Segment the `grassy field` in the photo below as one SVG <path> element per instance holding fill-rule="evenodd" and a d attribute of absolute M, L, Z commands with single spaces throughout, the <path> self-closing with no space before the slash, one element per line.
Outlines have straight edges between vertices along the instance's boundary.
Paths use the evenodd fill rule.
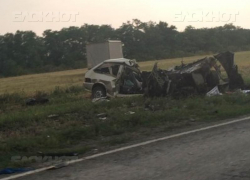
<path fill-rule="evenodd" d="M 0 79 L 1 86 L 0 95 L 0 169 L 6 167 L 25 167 L 31 164 L 36 166 L 33 161 L 12 162 L 10 157 L 17 156 L 37 156 L 37 152 L 52 153 L 61 153 L 74 152 L 84 155 L 88 153 L 100 152 L 114 146 L 142 139 L 155 134 L 168 132 L 173 129 L 226 119 L 248 114 L 250 114 L 250 96 L 241 93 L 212 97 L 194 96 L 183 99 L 161 98 L 156 98 L 150 99 L 142 97 L 113 99 L 108 102 L 93 103 L 82 87 L 83 78 L 85 69 L 32 75 L 10 78 Z M 236 54 L 236 62 L 245 79 L 250 83 L 250 69 L 248 61 L 250 58 L 250 52 L 241 52 Z M 45 97 L 49 99 L 49 103 L 33 106 L 27 106 L 25 102 L 27 98 L 33 96 L 38 97 Z M 159 67 L 165 68 L 180 64 L 181 59 L 159 60 Z M 140 63 L 142 70 L 151 70 L 154 61 Z M 184 58 L 185 63 L 204 57 L 196 57 Z M 106 118 L 101 119 L 96 115 L 105 113 Z"/>
<path fill-rule="evenodd" d="M 47 96 L 51 101 L 45 105 L 26 106 L 25 101 L 26 97 L 19 94 L 5 95 L 0 96 L 0 168 L 13 167 L 24 167 L 32 165 L 36 167 L 36 163 L 28 161 L 15 162 L 11 161 L 11 157 L 16 156 L 40 156 L 37 152 L 50 153 L 79 153 L 81 156 L 87 153 L 101 152 L 114 146 L 146 138 L 156 134 L 168 132 L 174 129 L 201 124 L 201 123 L 212 122 L 242 115 L 250 114 L 250 97 L 242 94 L 227 95 L 212 97 L 191 97 L 184 99 L 159 98 L 149 99 L 141 97 L 120 99 L 122 98 L 113 99 L 109 102 L 92 103 L 90 99 L 83 97 L 83 92 L 81 87 L 72 87 L 64 91 L 58 89 L 50 94 L 39 94 L 36 96 Z M 106 118 L 100 119 L 97 115 L 101 113 L 105 113 Z"/>
<path fill-rule="evenodd" d="M 84 78 L 84 74 L 88 69 L 79 69 L 77 70 L 73 70 L 57 72 L 22 76 L 16 77 L 4 78 L 0 79 L 0 94 L 6 93 L 10 93 L 23 91 L 28 94 L 33 94 L 37 91 L 44 91 L 48 92 L 53 90 L 57 87 L 64 87 L 66 88 L 72 86 L 82 86 Z M 239 69 L 243 75 L 244 79 L 248 82 L 250 82 L 250 78 L 248 75 L 250 72 L 250 63 L 249 65 L 250 57 L 250 51 L 245 52 L 240 52 L 236 53 L 235 59 L 237 64 L 239 65 Z M 181 64 L 182 58 L 177 58 L 175 59 L 171 59 L 155 61 L 140 62 L 139 64 L 142 70 L 151 70 L 155 62 L 159 62 L 159 67 L 163 69 L 166 68 Z M 191 57 L 183 58 L 184 63 L 188 63 L 199 59 L 205 56 L 197 56 Z"/>

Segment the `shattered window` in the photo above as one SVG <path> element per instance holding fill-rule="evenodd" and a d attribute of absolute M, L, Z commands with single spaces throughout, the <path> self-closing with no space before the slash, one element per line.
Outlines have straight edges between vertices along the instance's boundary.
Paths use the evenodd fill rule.
<path fill-rule="evenodd" d="M 100 66 L 94 70 L 96 73 L 107 74 L 114 75 L 112 76 L 117 76 L 117 75 L 119 71 L 120 65 L 107 63 L 108 64 L 104 64 Z"/>
<path fill-rule="evenodd" d="M 121 65 L 114 65 L 110 68 L 112 69 L 112 74 L 115 76 L 117 76 L 120 66 Z"/>
<path fill-rule="evenodd" d="M 96 73 L 106 74 L 110 74 L 110 69 L 109 71 L 110 64 L 104 64 L 100 66 L 94 70 Z"/>

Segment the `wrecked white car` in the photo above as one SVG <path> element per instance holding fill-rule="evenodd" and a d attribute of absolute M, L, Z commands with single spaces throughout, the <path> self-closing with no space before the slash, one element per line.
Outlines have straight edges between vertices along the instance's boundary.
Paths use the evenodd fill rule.
<path fill-rule="evenodd" d="M 129 94 L 142 94 L 142 84 L 141 73 L 136 62 L 136 61 L 123 58 L 115 59 L 106 60 L 88 71 L 85 75 L 85 80 L 84 85 L 85 89 L 91 91 L 93 98 L 99 98 L 109 96 L 121 96 Z"/>

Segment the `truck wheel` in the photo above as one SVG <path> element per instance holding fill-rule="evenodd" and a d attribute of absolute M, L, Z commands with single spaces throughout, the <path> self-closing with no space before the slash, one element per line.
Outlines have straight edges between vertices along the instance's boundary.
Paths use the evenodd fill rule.
<path fill-rule="evenodd" d="M 100 86 L 97 86 L 93 88 L 92 93 L 92 98 L 99 98 L 106 97 L 106 91 L 104 87 Z"/>

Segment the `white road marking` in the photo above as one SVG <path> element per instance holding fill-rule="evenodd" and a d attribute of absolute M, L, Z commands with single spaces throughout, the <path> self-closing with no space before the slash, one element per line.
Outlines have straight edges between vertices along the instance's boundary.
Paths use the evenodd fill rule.
<path fill-rule="evenodd" d="M 76 160 L 69 161 L 68 164 L 73 164 L 87 160 L 115 153 L 138 147 L 147 145 L 161 141 L 162 141 L 183 136 L 199 132 L 204 131 L 211 129 L 220 127 L 232 124 L 239 122 L 250 120 L 250 116 L 247 117 L 238 119 L 227 122 L 201 128 L 194 130 L 189 131 L 180 133 L 173 135 L 168 136 L 152 140 L 147 141 L 140 143 L 116 149 L 101 153 L 93 155 L 86 157 L 81 158 Z M 42 172 L 50 169 L 54 167 L 55 166 L 50 166 L 48 167 L 42 168 L 32 171 L 20 174 L 15 175 L 5 178 L 0 179 L 1 180 L 10 180 L 15 179 L 33 174 Z"/>

